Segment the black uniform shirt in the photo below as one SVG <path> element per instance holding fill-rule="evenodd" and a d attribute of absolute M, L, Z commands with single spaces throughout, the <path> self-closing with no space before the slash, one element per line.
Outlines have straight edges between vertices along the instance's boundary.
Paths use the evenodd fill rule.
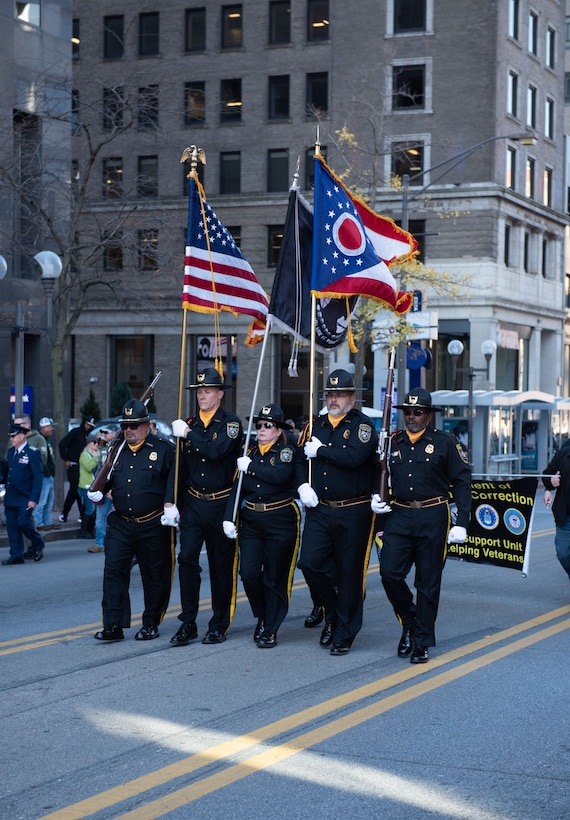
<path fill-rule="evenodd" d="M 471 471 L 462 453 L 461 446 L 450 433 L 437 430 L 429 425 L 421 437 L 413 445 L 405 431 L 398 431 L 393 434 L 389 459 L 392 493 L 395 499 L 403 501 L 420 501 L 439 496 L 449 497 L 451 489 L 458 511 L 457 526 L 467 527 L 469 521 L 471 505 Z"/>
<path fill-rule="evenodd" d="M 188 422 L 190 432 L 182 447 L 181 472 L 181 486 L 190 487 L 203 494 L 218 492 L 231 486 L 235 472 L 237 458 L 241 453 L 243 434 L 241 422 L 237 416 L 219 407 L 206 428 L 199 415 Z"/>
<path fill-rule="evenodd" d="M 374 491 L 376 452 L 378 441 L 377 431 L 368 417 L 356 409 L 351 409 L 335 428 L 330 424 L 327 413 L 319 417 L 314 421 L 312 434 L 321 441 L 324 446 L 318 450 L 316 458 L 311 459 L 311 484 L 320 500 L 341 500 L 371 495 Z M 308 482 L 308 466 L 301 447 L 305 436 L 301 436 L 298 455 L 302 466 L 298 473 L 298 484 Z"/>
<path fill-rule="evenodd" d="M 544 471 L 542 480 L 545 488 L 556 492 L 552 506 L 552 510 L 555 522 L 557 526 L 563 526 L 568 516 L 570 516 L 570 446 L 562 446 L 555 454 L 550 462 Z M 560 470 L 560 485 L 557 489 L 553 487 L 550 476 L 554 475 Z"/>
<path fill-rule="evenodd" d="M 131 451 L 127 444 L 123 446 L 105 489 L 111 489 L 114 507 L 119 514 L 128 517 L 141 517 L 163 508 L 164 503 L 174 503 L 174 472 L 175 450 L 171 443 L 150 433 L 142 445 L 136 452 Z"/>
<path fill-rule="evenodd" d="M 278 440 L 263 456 L 257 446 L 250 449 L 247 454 L 252 459 L 247 472 L 243 475 L 241 496 L 251 502 L 269 503 L 292 498 L 295 494 L 295 451 L 291 445 Z M 233 492 L 227 507 L 232 508 L 235 495 Z"/>

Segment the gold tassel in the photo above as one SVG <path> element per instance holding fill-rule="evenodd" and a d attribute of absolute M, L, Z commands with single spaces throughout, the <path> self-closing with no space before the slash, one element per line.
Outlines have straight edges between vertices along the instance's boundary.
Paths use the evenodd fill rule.
<path fill-rule="evenodd" d="M 346 313 L 348 320 L 348 325 L 347 338 L 349 349 L 351 353 L 357 353 L 358 351 L 355 340 L 352 328 L 351 313 L 350 314 L 349 298 L 350 297 L 346 296 Z"/>

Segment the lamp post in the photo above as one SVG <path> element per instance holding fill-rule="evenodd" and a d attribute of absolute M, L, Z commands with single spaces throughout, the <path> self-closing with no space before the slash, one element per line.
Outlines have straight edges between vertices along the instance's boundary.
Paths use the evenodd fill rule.
<path fill-rule="evenodd" d="M 53 294 L 56 282 L 61 274 L 62 268 L 62 262 L 60 257 L 52 251 L 42 251 L 34 256 L 34 260 L 38 263 L 42 271 L 41 281 L 46 297 L 46 324 L 49 331 L 52 326 L 53 302 Z"/>
<path fill-rule="evenodd" d="M 486 364 L 486 368 L 478 368 L 471 366 L 460 368 L 457 367 L 457 361 L 464 351 L 464 345 L 459 339 L 452 339 L 447 346 L 447 350 L 453 361 L 453 374 L 455 383 L 457 373 L 466 373 L 468 378 L 468 397 L 467 442 L 469 462 L 471 467 L 473 466 L 472 451 L 473 411 L 473 381 L 477 372 L 482 372 L 486 374 L 486 379 L 489 380 L 489 372 L 491 360 L 496 351 L 497 347 L 496 343 L 490 339 L 484 340 L 481 345 L 481 351 L 485 358 Z"/>

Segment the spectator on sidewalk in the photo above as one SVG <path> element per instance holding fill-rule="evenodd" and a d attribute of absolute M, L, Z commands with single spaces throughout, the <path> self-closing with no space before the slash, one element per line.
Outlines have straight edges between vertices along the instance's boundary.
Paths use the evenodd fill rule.
<path fill-rule="evenodd" d="M 54 525 L 53 519 L 54 485 L 56 464 L 54 451 L 51 440 L 52 435 L 57 424 L 52 418 L 45 416 L 40 419 L 39 426 L 39 432 L 45 440 L 46 444 L 46 460 L 43 464 L 43 476 L 42 489 L 39 502 L 34 511 L 34 518 L 37 530 L 51 529 Z"/>
<path fill-rule="evenodd" d="M 104 495 L 102 501 L 95 506 L 95 545 L 88 547 L 87 551 L 91 553 L 100 553 L 104 552 L 104 541 L 107 523 L 107 517 L 113 508 L 113 504 L 109 495 Z M 103 428 L 98 431 L 99 459 L 99 463 L 95 471 L 94 478 L 96 478 L 102 466 L 108 457 L 111 444 L 117 433 L 114 431 Z"/>
<path fill-rule="evenodd" d="M 92 501 L 88 498 L 88 491 L 94 479 L 94 475 L 98 465 L 100 456 L 99 452 L 98 437 L 94 434 L 89 434 L 86 446 L 80 456 L 79 461 L 79 476 L 78 493 L 81 499 L 83 510 L 80 538 L 95 538 L 95 506 Z"/>
<path fill-rule="evenodd" d="M 81 424 L 69 431 L 59 443 L 59 453 L 65 464 L 69 486 L 60 518 L 60 522 L 66 522 L 74 503 L 77 502 L 81 520 L 83 516 L 82 502 L 78 493 L 79 475 L 79 458 L 87 443 L 87 436 L 94 427 L 96 422 L 93 417 L 83 417 Z"/>

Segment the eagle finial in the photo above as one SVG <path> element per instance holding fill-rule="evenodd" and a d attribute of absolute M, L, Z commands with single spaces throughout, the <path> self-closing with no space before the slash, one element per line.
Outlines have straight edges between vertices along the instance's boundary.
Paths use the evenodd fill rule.
<path fill-rule="evenodd" d="M 195 171 L 197 166 L 198 160 L 204 165 L 206 165 L 206 156 L 204 150 L 201 148 L 197 148 L 194 144 L 184 149 L 179 163 L 183 163 L 189 159 L 191 159 L 192 171 Z"/>

